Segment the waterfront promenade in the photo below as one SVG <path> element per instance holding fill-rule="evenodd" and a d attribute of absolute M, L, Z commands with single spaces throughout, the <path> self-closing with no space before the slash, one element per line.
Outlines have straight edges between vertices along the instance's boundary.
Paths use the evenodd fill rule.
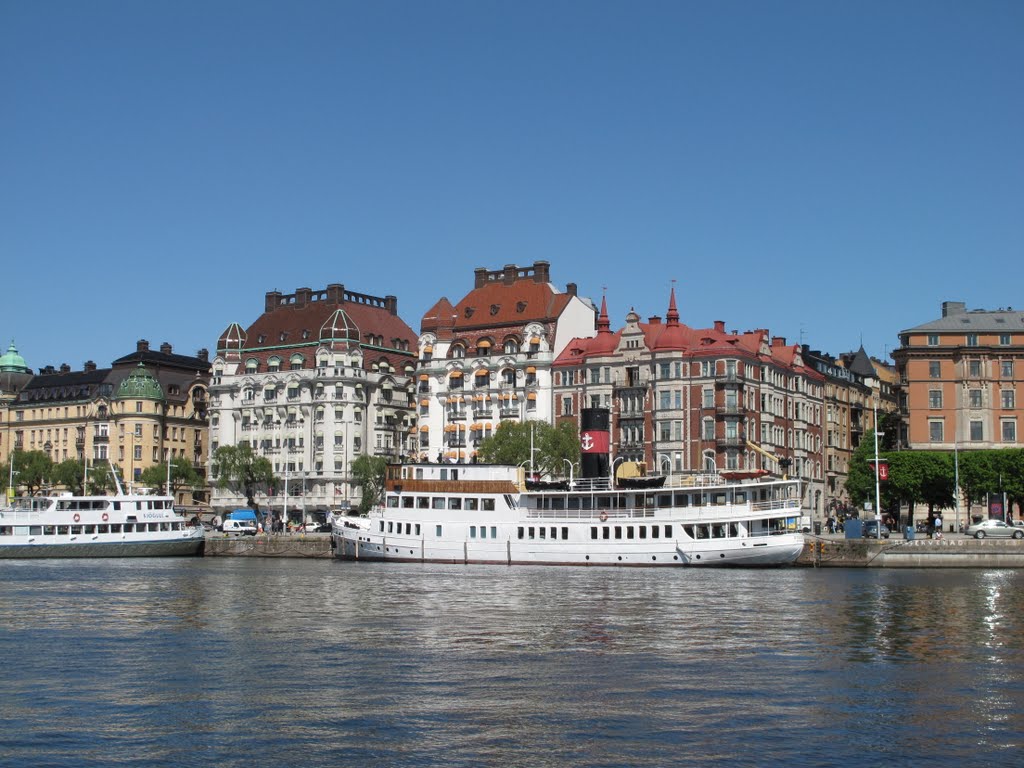
<path fill-rule="evenodd" d="M 872 539 L 846 539 L 843 534 L 828 534 L 819 536 L 805 535 L 805 549 L 795 564 L 808 567 L 885 568 L 1024 568 L 1024 541 L 983 539 L 978 540 L 959 534 L 945 534 L 939 541 L 918 535 L 909 541 L 897 536 L 879 541 Z M 255 536 L 227 536 L 212 533 L 207 535 L 204 553 L 206 557 L 327 558 L 333 555 L 329 534 L 263 534 Z"/>

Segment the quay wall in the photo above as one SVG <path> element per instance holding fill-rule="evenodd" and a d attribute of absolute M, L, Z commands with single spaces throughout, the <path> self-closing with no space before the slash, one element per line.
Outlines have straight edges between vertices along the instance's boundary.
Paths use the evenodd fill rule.
<path fill-rule="evenodd" d="M 804 550 L 798 560 L 797 565 L 816 567 L 941 568 L 1024 568 L 1024 542 L 1012 540 L 980 540 L 959 536 L 952 536 L 940 540 L 918 539 L 908 541 L 900 539 L 881 540 L 848 539 L 807 535 Z"/>
<path fill-rule="evenodd" d="M 215 534 L 207 535 L 204 548 L 204 557 L 265 557 L 288 558 L 329 558 L 333 556 L 330 534 L 310 534 L 239 536 L 227 536 Z"/>

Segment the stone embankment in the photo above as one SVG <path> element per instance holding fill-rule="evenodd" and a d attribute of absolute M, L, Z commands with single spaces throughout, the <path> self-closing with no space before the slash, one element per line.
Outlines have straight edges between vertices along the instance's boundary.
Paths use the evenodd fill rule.
<path fill-rule="evenodd" d="M 226 556 L 243 557 L 331 558 L 332 554 L 330 534 L 290 534 L 246 536 L 226 536 L 222 534 L 208 533 L 205 540 L 204 555 L 208 557 Z"/>
<path fill-rule="evenodd" d="M 1010 540 L 975 539 L 953 534 L 938 540 L 917 538 L 910 541 L 894 537 L 888 540 L 846 539 L 839 536 L 805 536 L 805 549 L 796 564 L 817 567 L 855 567 L 910 568 L 934 567 L 949 568 L 1013 568 L 1024 567 L 1024 541 Z"/>

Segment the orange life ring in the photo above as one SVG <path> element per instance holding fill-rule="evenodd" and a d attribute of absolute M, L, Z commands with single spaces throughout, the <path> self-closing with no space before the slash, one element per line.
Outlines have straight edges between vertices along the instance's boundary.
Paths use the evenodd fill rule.
<path fill-rule="evenodd" d="M 108 522 L 109 517 L 107 513 L 103 513 L 101 517 L 102 521 L 106 522 L 107 520 Z"/>
<path fill-rule="evenodd" d="M 77 523 L 81 520 L 80 515 L 81 514 L 75 513 L 73 517 L 73 521 Z"/>
<path fill-rule="evenodd" d="M 600 517 L 601 522 L 606 522 L 608 518 L 608 516 L 606 512 L 601 512 Z"/>

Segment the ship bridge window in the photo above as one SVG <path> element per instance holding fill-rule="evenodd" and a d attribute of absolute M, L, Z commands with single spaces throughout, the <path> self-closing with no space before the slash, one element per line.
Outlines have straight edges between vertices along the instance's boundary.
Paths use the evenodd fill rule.
<path fill-rule="evenodd" d="M 736 504 L 746 504 L 746 492 L 736 492 L 735 495 L 734 500 Z"/>
<path fill-rule="evenodd" d="M 659 526 L 651 526 L 651 537 L 654 539 L 658 539 L 660 530 Z"/>
<path fill-rule="evenodd" d="M 634 526 L 626 526 L 626 539 L 634 539 Z"/>
<path fill-rule="evenodd" d="M 726 538 L 726 526 L 721 524 L 716 524 L 712 526 L 712 538 Z"/>
<path fill-rule="evenodd" d="M 662 494 L 657 497 L 658 499 L 658 507 L 668 507 L 672 505 L 672 498 L 671 494 Z"/>
<path fill-rule="evenodd" d="M 596 540 L 598 537 L 598 527 L 594 526 L 590 528 L 591 537 L 590 535 L 591 540 Z"/>
<path fill-rule="evenodd" d="M 387 506 L 390 508 L 398 508 L 399 504 L 399 499 L 395 496 L 389 496 L 387 499 Z"/>
<path fill-rule="evenodd" d="M 567 540 L 569 537 L 569 531 L 568 527 L 562 527 L 561 531 L 562 537 L 563 540 Z"/>
<path fill-rule="evenodd" d="M 433 497 L 432 502 L 432 508 L 436 510 L 444 510 L 446 507 L 446 499 L 443 497 Z"/>
<path fill-rule="evenodd" d="M 611 498 L 607 496 L 598 496 L 597 499 L 597 509 L 610 509 L 612 505 L 611 502 Z"/>
<path fill-rule="evenodd" d="M 581 497 L 580 501 L 581 505 L 581 509 L 585 510 L 589 510 L 593 509 L 593 497 L 585 496 L 586 497 Z"/>
<path fill-rule="evenodd" d="M 690 497 L 689 494 L 683 493 L 676 493 L 675 496 L 675 506 L 680 507 L 685 507 L 689 506 Z"/>
<path fill-rule="evenodd" d="M 411 496 L 402 496 L 402 508 L 406 509 L 410 509 L 414 507 L 415 499 Z"/>
<path fill-rule="evenodd" d="M 554 510 L 565 510 L 565 498 L 560 496 L 551 499 L 551 508 Z"/>
<path fill-rule="evenodd" d="M 622 526 L 614 526 L 614 539 L 622 539 Z"/>
<path fill-rule="evenodd" d="M 647 526 L 639 526 L 638 533 L 640 539 L 647 539 Z"/>
<path fill-rule="evenodd" d="M 470 526 L 469 531 L 469 538 L 473 539 L 477 538 L 477 527 L 475 526 Z"/>
<path fill-rule="evenodd" d="M 664 525 L 664 537 L 667 539 L 672 537 L 672 525 Z"/>
<path fill-rule="evenodd" d="M 496 540 L 497 536 L 497 527 L 492 525 L 490 529 L 491 533 L 491 538 Z"/>
<path fill-rule="evenodd" d="M 490 498 L 481 499 L 481 509 L 484 511 L 495 511 L 495 503 L 494 499 Z"/>
<path fill-rule="evenodd" d="M 55 526 L 44 526 L 43 534 L 51 536 L 55 534 Z M 105 525 L 100 527 L 106 527 Z"/>
<path fill-rule="evenodd" d="M 462 498 L 452 498 L 448 499 L 448 509 L 453 510 L 460 510 L 462 507 Z"/>
<path fill-rule="evenodd" d="M 477 511 L 479 506 L 479 501 L 475 498 L 466 498 L 464 501 L 464 509 L 471 511 Z"/>
<path fill-rule="evenodd" d="M 122 528 L 121 524 L 111 524 L 110 527 L 110 532 L 113 533 L 120 533 Z"/>
<path fill-rule="evenodd" d="M 602 526 L 602 539 L 606 540 L 610 538 L 610 528 L 607 526 Z"/>
<path fill-rule="evenodd" d="M 417 497 L 417 505 L 416 505 L 418 509 L 430 509 L 430 504 L 429 497 Z"/>

